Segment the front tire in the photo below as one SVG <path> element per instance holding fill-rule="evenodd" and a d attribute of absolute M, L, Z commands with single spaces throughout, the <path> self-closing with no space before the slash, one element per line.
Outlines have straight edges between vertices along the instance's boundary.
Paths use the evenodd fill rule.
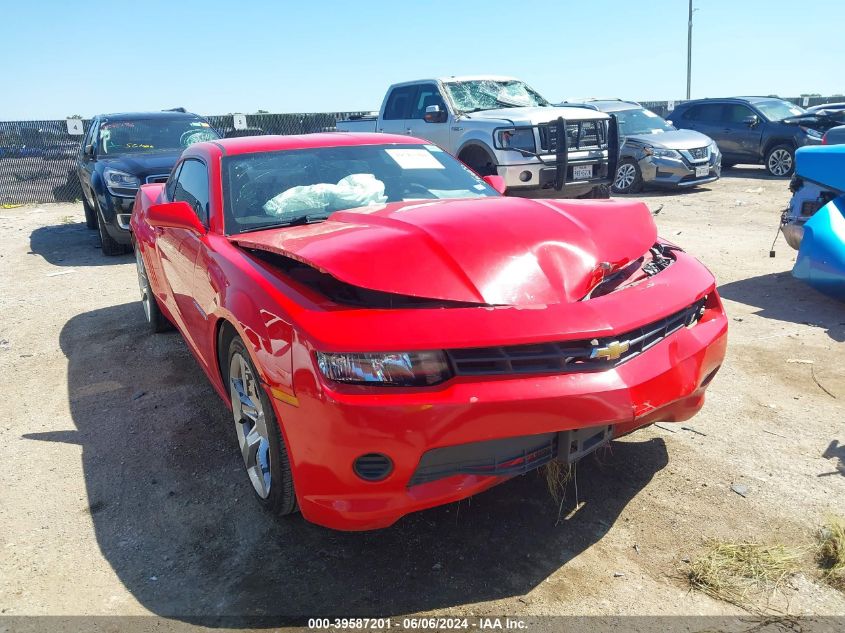
<path fill-rule="evenodd" d="M 636 193 L 642 190 L 643 182 L 642 175 L 637 162 L 630 158 L 626 158 L 618 165 L 612 188 L 615 193 L 624 194 Z"/>
<path fill-rule="evenodd" d="M 579 197 L 585 199 L 610 199 L 610 187 L 605 184 L 595 185 L 587 194 Z"/>
<path fill-rule="evenodd" d="M 245 468 L 260 504 L 269 511 L 280 516 L 294 513 L 297 508 L 289 459 L 279 425 L 268 397 L 259 379 L 259 375 L 242 340 L 236 336 L 229 345 L 227 378 L 230 392 L 235 431 Z"/>
<path fill-rule="evenodd" d="M 136 269 L 137 273 L 142 305 L 147 322 L 150 328 L 153 333 L 160 333 L 172 329 L 172 325 L 169 320 L 165 317 L 160 308 L 157 300 L 152 291 L 148 276 L 139 247 L 135 249 L 136 261 Z"/>
<path fill-rule="evenodd" d="M 773 146 L 766 155 L 765 160 L 765 165 L 766 169 L 770 175 L 778 177 L 787 177 L 793 175 L 795 163 L 794 156 L 794 148 L 785 144 Z"/>
<path fill-rule="evenodd" d="M 98 223 L 96 211 L 88 202 L 84 192 L 82 195 L 82 200 L 85 217 L 85 224 L 88 229 L 95 230 L 98 228 Z"/>
<path fill-rule="evenodd" d="M 96 212 L 97 220 L 98 220 L 97 225 L 101 242 L 102 253 L 107 256 L 116 256 L 125 254 L 129 251 L 127 246 L 119 243 L 111 237 L 105 227 L 105 221 L 103 218 L 101 213 Z"/>

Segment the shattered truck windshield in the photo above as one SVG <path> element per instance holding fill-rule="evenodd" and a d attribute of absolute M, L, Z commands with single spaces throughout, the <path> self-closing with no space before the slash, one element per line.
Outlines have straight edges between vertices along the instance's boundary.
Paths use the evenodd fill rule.
<path fill-rule="evenodd" d="M 469 81 L 447 82 L 444 86 L 455 106 L 460 112 L 470 112 L 508 107 L 541 107 L 550 106 L 549 102 L 523 82 L 516 80 L 467 80 Z"/>
<path fill-rule="evenodd" d="M 450 155 L 434 145 L 410 144 L 391 144 L 311 148 L 228 156 L 223 161 L 223 180 L 225 228 L 227 234 L 235 234 L 272 227 L 319 222 L 338 211 L 366 207 L 378 208 L 385 203 L 418 200 L 433 200 L 453 198 L 472 198 L 498 195 L 489 185 Z"/>

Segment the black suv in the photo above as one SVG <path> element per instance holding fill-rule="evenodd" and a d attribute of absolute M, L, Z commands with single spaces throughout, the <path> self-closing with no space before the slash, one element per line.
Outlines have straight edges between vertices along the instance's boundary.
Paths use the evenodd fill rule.
<path fill-rule="evenodd" d="M 186 147 L 196 142 L 220 138 L 205 119 L 197 115 L 179 110 L 173 111 L 109 114 L 95 116 L 83 138 L 77 161 L 77 172 L 82 188 L 82 199 L 88 228 L 99 229 L 103 254 L 108 255 L 120 255 L 132 249 L 129 221 L 136 194 L 141 184 L 166 181 L 179 156 Z"/>
<path fill-rule="evenodd" d="M 797 148 L 806 145 L 821 143 L 823 130 L 818 119 L 806 113 L 804 109 L 784 100 L 771 97 L 739 97 L 735 98 L 693 100 L 677 105 L 668 117 L 676 128 L 696 130 L 708 136 L 716 142 L 722 154 L 722 167 L 728 168 L 738 163 L 763 164 L 771 175 L 782 177 L 792 175 L 794 168 L 794 153 Z"/>

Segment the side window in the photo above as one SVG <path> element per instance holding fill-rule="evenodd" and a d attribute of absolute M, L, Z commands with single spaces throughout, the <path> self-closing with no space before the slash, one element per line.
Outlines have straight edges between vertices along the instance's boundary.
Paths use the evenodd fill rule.
<path fill-rule="evenodd" d="M 174 168 L 169 177 L 166 183 L 165 192 L 166 200 L 170 201 L 174 201 L 174 194 L 176 186 L 177 179 L 183 163 L 178 163 Z"/>
<path fill-rule="evenodd" d="M 81 147 L 80 151 L 84 153 L 85 147 L 90 144 L 94 143 L 99 125 L 99 120 L 95 118 L 89 125 L 89 128 L 82 140 Z"/>
<path fill-rule="evenodd" d="M 732 123 L 742 123 L 743 119 L 754 114 L 750 108 L 741 104 L 726 104 L 724 107 L 724 121 Z"/>
<path fill-rule="evenodd" d="M 409 118 L 409 114 L 411 107 L 413 98 L 417 90 L 417 85 L 398 87 L 392 91 L 387 100 L 383 117 L 384 120 L 396 120 Z"/>
<path fill-rule="evenodd" d="M 419 90 L 415 98 L 415 105 L 409 118 L 414 119 L 422 119 L 428 106 L 435 105 L 440 106 L 441 110 L 446 111 L 445 103 L 436 85 L 432 84 L 424 84 L 419 87 Z"/>
<path fill-rule="evenodd" d="M 209 185 L 206 166 L 202 162 L 192 159 L 186 159 L 175 181 L 174 201 L 185 201 L 192 207 L 203 224 L 208 224 Z"/>
<path fill-rule="evenodd" d="M 699 104 L 694 106 L 693 106 L 684 114 L 683 118 L 686 120 L 692 120 L 706 122 L 716 122 L 721 120 L 722 116 L 722 104 Z"/>

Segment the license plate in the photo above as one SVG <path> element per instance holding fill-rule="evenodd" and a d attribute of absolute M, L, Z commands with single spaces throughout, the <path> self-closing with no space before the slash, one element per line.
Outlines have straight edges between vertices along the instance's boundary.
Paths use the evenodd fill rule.
<path fill-rule="evenodd" d="M 573 180 L 583 180 L 592 178 L 593 170 L 593 165 L 577 165 L 573 167 Z"/>
<path fill-rule="evenodd" d="M 695 177 L 698 178 L 705 177 L 709 175 L 709 166 L 695 166 Z"/>

